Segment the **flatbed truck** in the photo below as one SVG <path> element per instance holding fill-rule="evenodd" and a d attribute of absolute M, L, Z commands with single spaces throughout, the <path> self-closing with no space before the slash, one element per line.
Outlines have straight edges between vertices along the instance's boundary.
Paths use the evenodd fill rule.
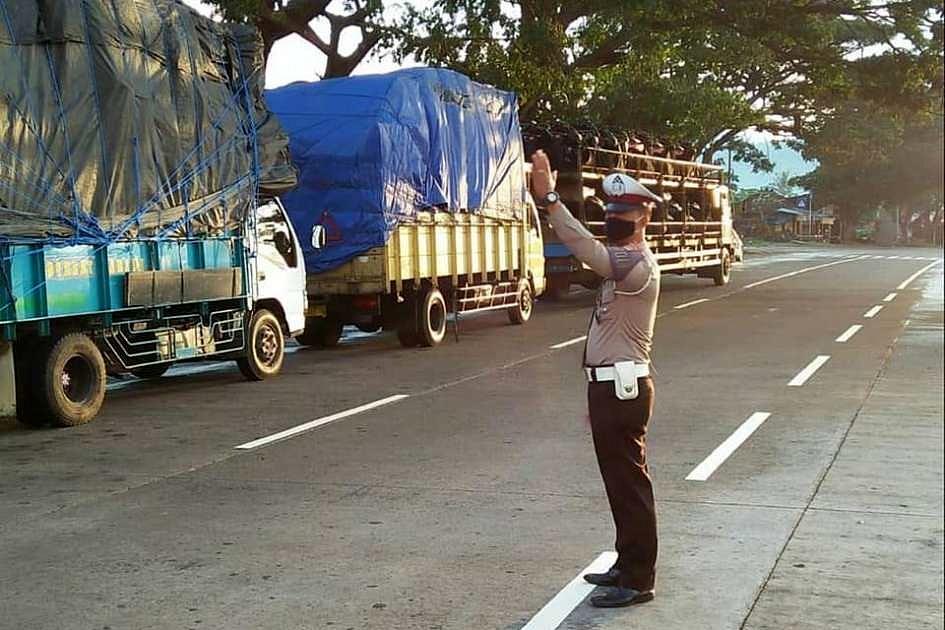
<path fill-rule="evenodd" d="M 73 426 L 93 420 L 103 403 L 108 374 L 130 373 L 141 378 L 158 378 L 175 362 L 233 359 L 247 380 L 261 380 L 276 375 L 283 365 L 285 338 L 304 329 L 305 269 L 296 235 L 277 197 L 259 205 L 242 229 L 230 235 L 190 239 L 119 241 L 106 245 L 0 244 L 0 416 L 14 416 L 27 425 Z"/>

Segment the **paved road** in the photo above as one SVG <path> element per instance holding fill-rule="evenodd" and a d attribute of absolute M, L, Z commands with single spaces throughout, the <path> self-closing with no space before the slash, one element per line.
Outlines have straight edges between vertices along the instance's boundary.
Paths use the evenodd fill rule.
<path fill-rule="evenodd" d="M 852 570 L 844 559 L 806 575 L 800 568 L 840 544 L 876 557 L 872 586 L 881 600 L 899 576 L 882 568 L 883 523 L 871 521 L 870 537 L 823 524 L 846 513 L 916 520 L 908 528 L 883 521 L 908 549 L 923 548 L 911 561 L 926 568 L 914 581 L 907 627 L 941 627 L 942 477 L 941 452 L 941 302 L 927 296 L 942 280 L 941 251 L 820 248 L 778 248 L 747 261 L 724 289 L 695 278 L 665 278 L 656 337 L 657 404 L 649 446 L 660 510 L 661 546 L 657 601 L 633 610 L 601 612 L 588 607 L 570 581 L 612 546 L 612 527 L 590 442 L 579 366 L 582 336 L 593 295 L 576 291 L 562 304 L 540 304 L 531 324 L 517 329 L 495 314 L 464 321 L 462 339 L 433 350 L 402 350 L 390 335 L 361 336 L 332 351 L 297 350 L 288 358 L 283 378 L 247 385 L 230 365 L 180 368 L 159 381 L 114 383 L 100 419 L 76 429 L 35 431 L 0 424 L 0 628 L 121 628 L 542 629 L 556 608 L 564 618 L 559 628 L 803 628 L 804 613 L 787 626 L 778 621 L 798 602 L 830 608 L 847 601 L 850 627 L 866 628 L 846 592 L 826 602 L 793 587 Z M 873 404 L 889 365 L 917 365 L 910 353 L 896 360 L 907 319 L 926 322 L 905 347 L 926 348 L 921 369 L 888 382 L 932 418 L 932 426 L 908 427 L 910 454 L 888 451 L 881 430 L 860 439 L 868 462 L 895 466 L 899 475 L 876 474 L 890 504 L 844 503 L 844 496 L 865 496 L 871 464 L 849 465 L 868 478 L 842 484 L 846 451 L 860 414 Z M 253 448 L 235 448 L 295 426 L 328 421 L 317 428 Z M 899 426 L 896 402 L 875 410 L 877 421 Z M 348 415 L 347 411 L 379 401 L 384 404 Z M 845 627 L 822 616 L 819 627 Z"/>

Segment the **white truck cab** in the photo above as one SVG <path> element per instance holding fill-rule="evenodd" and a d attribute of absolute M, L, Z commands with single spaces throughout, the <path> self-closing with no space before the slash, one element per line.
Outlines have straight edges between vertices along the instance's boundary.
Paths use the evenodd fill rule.
<path fill-rule="evenodd" d="M 307 301 L 305 265 L 299 241 L 279 199 L 274 199 L 258 206 L 256 219 L 255 266 L 255 282 L 253 286 L 254 302 L 276 301 L 281 307 L 287 331 L 291 336 L 301 333 L 305 325 L 305 313 Z"/>
<path fill-rule="evenodd" d="M 246 352 L 236 360 L 244 376 L 251 380 L 261 380 L 276 375 L 281 369 L 284 360 L 286 336 L 295 336 L 304 331 L 307 302 L 305 265 L 299 241 L 279 198 L 274 198 L 258 205 L 255 217 L 255 225 L 248 226 L 246 243 L 249 257 L 248 271 L 250 279 L 249 286 L 252 304 L 246 329 Z"/>

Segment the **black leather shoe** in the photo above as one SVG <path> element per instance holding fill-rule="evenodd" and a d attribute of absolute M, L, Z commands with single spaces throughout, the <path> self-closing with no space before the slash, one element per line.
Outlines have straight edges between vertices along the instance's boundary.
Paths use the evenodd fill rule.
<path fill-rule="evenodd" d="M 608 608 L 623 607 L 644 603 L 653 600 L 655 595 L 654 590 L 640 591 L 630 588 L 615 586 L 606 593 L 602 595 L 595 596 L 591 598 L 591 604 L 596 607 Z"/>
<path fill-rule="evenodd" d="M 589 583 L 598 586 L 617 586 L 618 580 L 620 573 L 619 569 L 613 567 L 604 573 L 588 573 L 583 576 L 584 580 Z"/>

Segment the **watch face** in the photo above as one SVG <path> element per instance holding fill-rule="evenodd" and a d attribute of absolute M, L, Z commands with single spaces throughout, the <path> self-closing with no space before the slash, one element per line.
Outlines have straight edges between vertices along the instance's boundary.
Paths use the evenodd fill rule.
<path fill-rule="evenodd" d="M 551 190 L 545 197 L 545 201 L 548 206 L 559 201 L 560 197 L 557 192 Z"/>

